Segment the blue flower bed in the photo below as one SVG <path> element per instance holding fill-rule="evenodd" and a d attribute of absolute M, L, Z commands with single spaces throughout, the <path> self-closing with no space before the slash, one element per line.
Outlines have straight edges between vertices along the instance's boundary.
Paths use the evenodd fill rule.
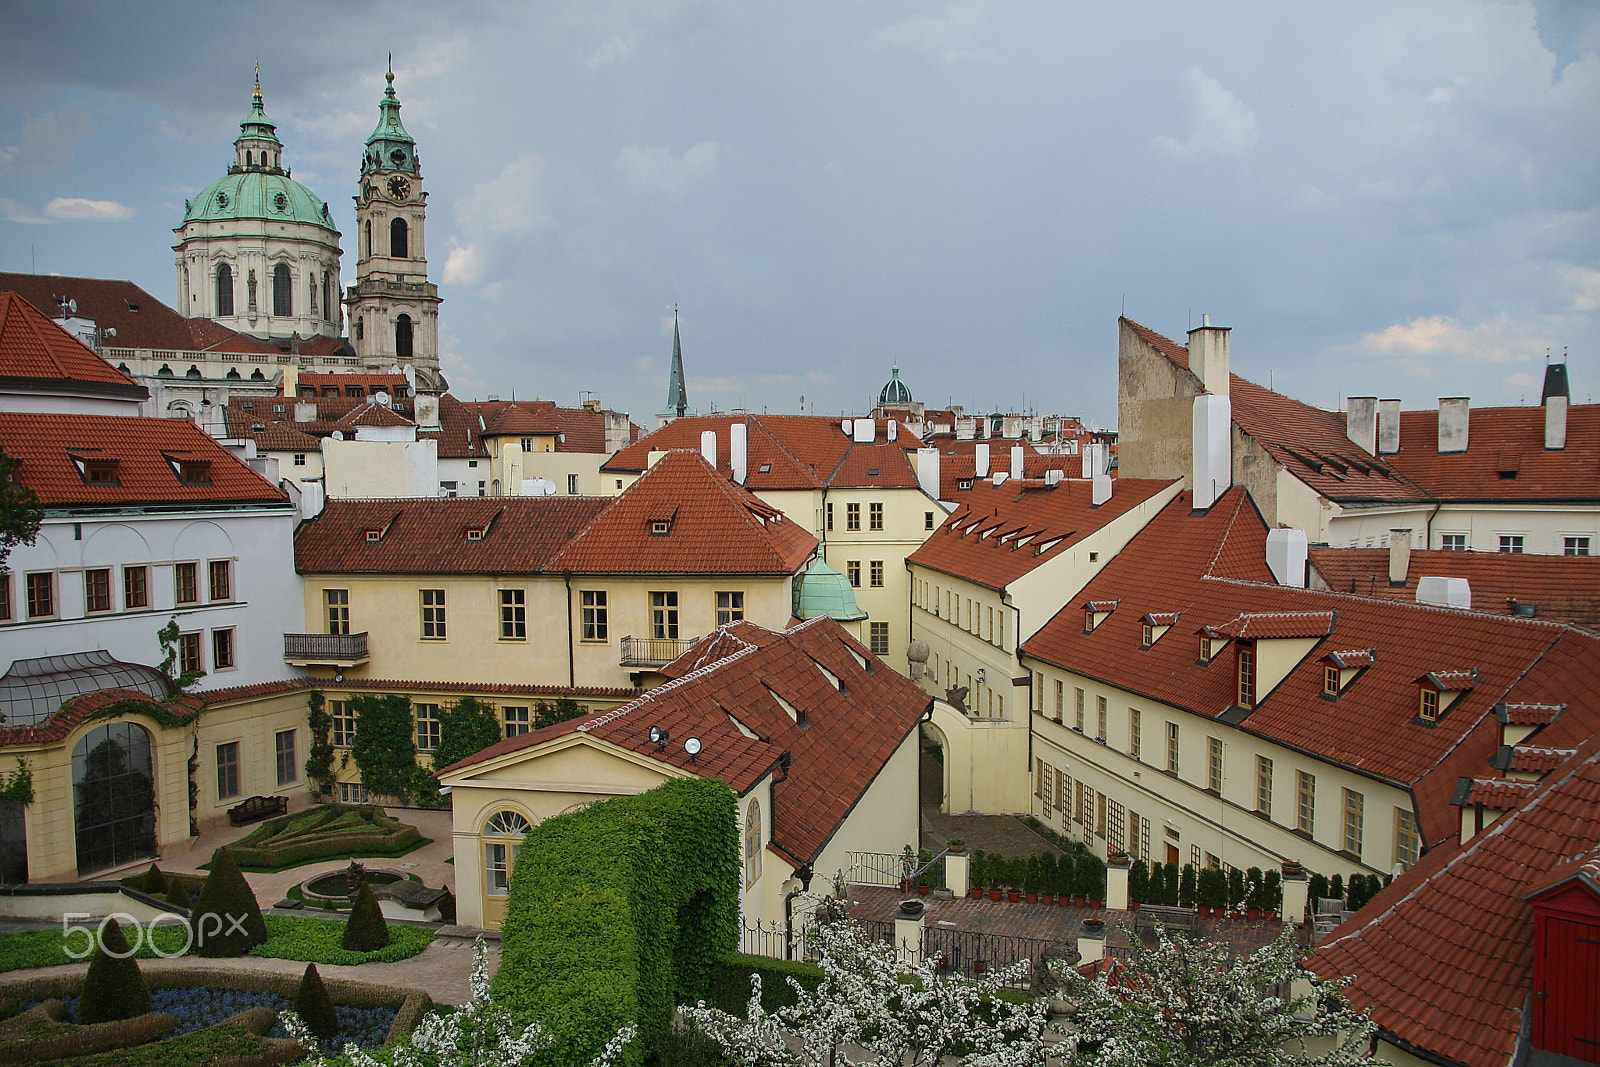
<path fill-rule="evenodd" d="M 151 991 L 153 1011 L 171 1013 L 178 1021 L 177 1027 L 165 1036 L 165 1040 L 218 1024 L 247 1009 L 264 1006 L 280 1013 L 291 1008 L 292 1000 L 277 994 L 201 987 L 156 989 Z M 398 1010 L 390 1007 L 357 1007 L 336 1005 L 340 1033 L 333 1039 L 322 1043 L 324 1054 L 337 1054 L 346 1043 L 353 1042 L 369 1049 L 383 1045 Z M 264 1034 L 270 1038 L 288 1038 L 280 1020 Z M 66 998 L 69 1020 L 77 1017 L 78 997 Z M 39 1001 L 24 1004 L 24 1009 L 34 1007 Z"/>

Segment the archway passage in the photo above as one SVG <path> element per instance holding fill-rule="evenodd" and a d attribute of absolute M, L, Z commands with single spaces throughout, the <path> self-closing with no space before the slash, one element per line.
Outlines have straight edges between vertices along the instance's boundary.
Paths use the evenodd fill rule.
<path fill-rule="evenodd" d="M 155 855 L 154 791 L 150 736 L 139 724 L 118 721 L 91 729 L 72 750 L 77 860 L 79 874 L 125 865 Z"/>
<path fill-rule="evenodd" d="M 949 784 L 949 775 L 947 763 L 950 757 L 949 743 L 942 730 L 929 722 L 921 726 L 922 751 L 919 756 L 919 790 L 920 806 L 922 810 L 948 814 Z"/>

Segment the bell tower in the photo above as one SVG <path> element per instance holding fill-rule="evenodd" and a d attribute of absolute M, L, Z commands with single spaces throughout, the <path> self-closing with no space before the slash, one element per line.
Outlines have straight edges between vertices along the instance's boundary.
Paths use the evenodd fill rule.
<path fill-rule="evenodd" d="M 380 371 L 394 365 L 414 367 L 418 390 L 438 389 L 441 380 L 438 356 L 438 290 L 428 279 L 425 245 L 426 196 L 415 142 L 402 125 L 392 69 L 386 75 L 388 84 L 380 104 L 379 122 L 364 147 L 356 205 L 358 255 L 356 281 L 345 296 L 351 341 L 365 369 Z"/>

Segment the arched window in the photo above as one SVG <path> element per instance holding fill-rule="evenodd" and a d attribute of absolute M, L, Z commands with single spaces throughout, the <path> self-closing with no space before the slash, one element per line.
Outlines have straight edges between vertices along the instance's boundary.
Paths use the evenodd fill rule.
<path fill-rule="evenodd" d="M 216 314 L 220 317 L 234 315 L 234 286 L 233 273 L 230 265 L 223 263 L 218 268 L 216 274 Z"/>
<path fill-rule="evenodd" d="M 365 250 L 363 258 L 370 258 L 373 253 L 371 222 L 369 218 L 364 225 L 364 242 Z"/>
<path fill-rule="evenodd" d="M 246 153 L 246 165 L 249 166 L 253 165 L 253 160 L 251 151 L 247 150 Z"/>
<path fill-rule="evenodd" d="M 509 883 L 522 840 L 531 829 L 531 825 L 525 817 L 515 811 L 504 810 L 494 813 L 485 824 L 481 835 L 484 840 L 485 872 L 484 888 L 488 895 L 503 896 L 509 892 Z"/>
<path fill-rule="evenodd" d="M 280 263 L 274 268 L 273 277 L 273 315 L 278 316 L 289 316 L 293 315 L 292 304 L 292 283 L 289 268 L 284 264 Z"/>
<path fill-rule="evenodd" d="M 390 232 L 391 256 L 395 258 L 408 258 L 408 229 L 405 220 L 401 218 L 396 218 L 391 221 Z"/>
<path fill-rule="evenodd" d="M 140 725 L 123 721 L 100 726 L 89 731 L 74 747 L 72 757 L 77 863 L 79 874 L 126 864 L 155 854 L 154 799 L 150 736 Z"/>
<path fill-rule="evenodd" d="M 364 316 L 358 316 L 356 324 L 356 333 L 355 335 L 357 340 L 364 340 Z"/>
<path fill-rule="evenodd" d="M 745 882 L 747 889 L 760 877 L 763 840 L 760 803 L 758 798 L 752 798 L 747 809 L 744 832 L 744 858 Z"/>
<path fill-rule="evenodd" d="M 331 322 L 337 321 L 337 310 L 335 306 L 335 300 L 332 277 L 325 272 L 323 276 L 325 318 Z"/>
<path fill-rule="evenodd" d="M 395 345 L 397 358 L 410 358 L 413 353 L 413 337 L 412 320 L 408 315 L 402 314 L 397 317 L 395 324 Z"/>

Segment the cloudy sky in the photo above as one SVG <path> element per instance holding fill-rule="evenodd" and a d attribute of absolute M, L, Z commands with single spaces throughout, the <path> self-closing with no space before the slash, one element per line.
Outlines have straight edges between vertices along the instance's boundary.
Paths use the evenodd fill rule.
<path fill-rule="evenodd" d="M 896 362 L 919 400 L 1115 420 L 1115 321 L 1119 312 L 1177 338 L 1205 312 L 1232 328 L 1235 371 L 1324 407 L 1351 393 L 1400 397 L 1415 408 L 1466 393 L 1479 405 L 1536 401 L 1546 350 L 1570 347 L 1575 400 L 1600 395 L 1600 5 L 1587 0 L 1199 4 L 1150 0 L 1113 3 L 698 2 L 450 3 L 0 2 L 0 270 L 131 278 L 168 303 L 175 297 L 171 245 L 184 200 L 223 172 L 248 101 L 254 60 L 295 177 L 327 199 L 348 236 L 360 146 L 374 124 L 388 50 L 430 193 L 428 255 L 441 292 L 444 365 L 457 395 L 544 395 L 572 405 L 587 390 L 645 424 L 664 399 L 673 305 L 680 304 L 691 403 L 702 409 L 862 411 Z M 356 266 L 346 237 L 345 282 Z"/>

